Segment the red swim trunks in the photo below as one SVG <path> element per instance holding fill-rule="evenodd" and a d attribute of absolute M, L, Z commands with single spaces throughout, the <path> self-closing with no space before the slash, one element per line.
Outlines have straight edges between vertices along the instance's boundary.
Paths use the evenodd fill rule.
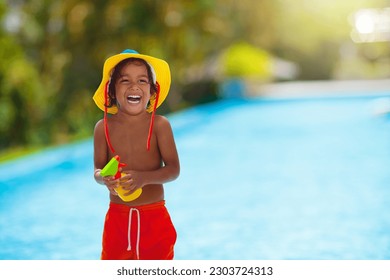
<path fill-rule="evenodd" d="M 131 207 L 120 204 L 111 203 L 106 216 L 103 234 L 103 239 L 102 243 L 103 247 L 101 257 L 102 260 L 122 260 L 126 259 L 159 260 L 172 260 L 174 256 L 174 245 L 176 241 L 177 234 L 165 205 L 165 201 L 161 201 L 153 204 Z"/>

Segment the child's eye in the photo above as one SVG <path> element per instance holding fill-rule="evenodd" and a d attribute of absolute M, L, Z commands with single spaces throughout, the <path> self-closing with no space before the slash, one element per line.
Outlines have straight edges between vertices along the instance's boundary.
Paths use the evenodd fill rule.
<path fill-rule="evenodd" d="M 144 79 L 140 79 L 138 82 L 141 84 L 147 84 L 148 82 L 148 80 Z"/>
<path fill-rule="evenodd" d="M 120 80 L 120 83 L 124 84 L 122 83 L 127 83 L 130 81 L 128 79 L 124 78 Z"/>

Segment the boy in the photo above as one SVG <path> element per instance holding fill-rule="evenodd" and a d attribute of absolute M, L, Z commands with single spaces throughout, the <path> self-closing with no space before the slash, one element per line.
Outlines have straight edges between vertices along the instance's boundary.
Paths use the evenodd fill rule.
<path fill-rule="evenodd" d="M 104 111 L 104 119 L 97 122 L 94 132 L 94 177 L 97 182 L 106 186 L 110 194 L 110 203 L 105 222 L 103 236 L 101 259 L 173 259 L 174 253 L 173 248 L 176 241 L 176 232 L 165 205 L 163 184 L 179 177 L 180 166 L 171 126 L 166 118 L 155 114 L 156 109 L 164 100 L 168 94 L 171 80 L 169 66 L 165 61 L 149 56 L 140 54 L 132 50 L 126 50 L 121 53 L 108 58 L 104 64 L 102 81 L 93 98 L 97 106 Z M 101 171 L 111 158 L 119 154 L 121 163 L 125 164 L 121 171 L 122 176 L 119 180 L 111 176 L 102 177 Z M 123 198 L 134 194 L 137 190 L 142 189 L 141 195 L 133 200 L 122 199 L 118 196 L 116 188 L 120 185 L 126 193 Z M 108 113 L 113 114 L 108 119 Z"/>

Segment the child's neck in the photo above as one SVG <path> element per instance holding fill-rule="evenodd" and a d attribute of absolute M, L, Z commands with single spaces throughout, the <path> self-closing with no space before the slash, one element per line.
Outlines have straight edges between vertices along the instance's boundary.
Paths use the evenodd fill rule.
<path fill-rule="evenodd" d="M 119 120 L 123 120 L 126 122 L 137 122 L 150 119 L 150 114 L 146 111 L 141 112 L 137 114 L 133 114 L 126 112 L 121 111 L 119 110 L 117 114 L 113 116 Z"/>

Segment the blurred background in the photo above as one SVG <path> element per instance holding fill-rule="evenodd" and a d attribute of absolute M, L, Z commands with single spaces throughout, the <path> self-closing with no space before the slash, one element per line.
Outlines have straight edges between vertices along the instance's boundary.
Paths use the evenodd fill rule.
<path fill-rule="evenodd" d="M 191 1 L 177 0 L 156 1 L 92 0 L 63 1 L 29 0 L 1 0 L 0 5 L 0 57 L 2 62 L 0 69 L 0 157 L 1 161 L 50 145 L 56 145 L 90 137 L 96 120 L 101 117 L 101 113 L 90 99 L 100 82 L 103 63 L 106 58 L 128 48 L 165 59 L 171 66 L 173 81 L 170 97 L 159 112 L 164 114 L 199 104 L 217 100 L 222 96 L 238 94 L 242 91 L 261 93 L 261 85 L 288 81 L 386 79 L 390 78 L 390 0 L 347 0 L 343 1 L 297 0 L 264 0 L 260 1 L 198 0 Z"/>
<path fill-rule="evenodd" d="M 390 0 L 239 0 L 140 0 L 136 1 L 120 0 L 0 0 L 0 197 L 0 259 L 99 259 L 102 229 L 108 202 L 106 189 L 93 180 L 93 128 L 103 114 L 94 104 L 92 97 L 100 82 L 105 59 L 128 48 L 166 60 L 170 65 L 173 80 L 169 96 L 158 111 L 171 121 L 181 162 L 181 176 L 165 188 L 167 201 L 178 235 L 176 259 L 390 259 L 390 188 Z"/>

